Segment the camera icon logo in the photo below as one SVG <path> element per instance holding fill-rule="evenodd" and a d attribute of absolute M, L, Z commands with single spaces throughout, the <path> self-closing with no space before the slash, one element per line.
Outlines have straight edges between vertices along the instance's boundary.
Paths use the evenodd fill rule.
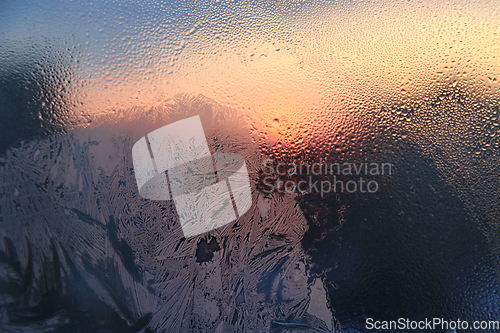
<path fill-rule="evenodd" d="M 242 156 L 230 153 L 222 153 L 210 154 L 209 149 L 199 116 L 193 116 L 162 127 L 149 133 L 136 142 L 132 149 L 132 153 L 135 175 L 139 193 L 142 198 L 153 200 L 173 200 L 180 220 L 182 230 L 185 237 L 192 237 L 209 231 L 230 223 L 249 210 L 252 199 L 248 173 L 245 162 Z"/>

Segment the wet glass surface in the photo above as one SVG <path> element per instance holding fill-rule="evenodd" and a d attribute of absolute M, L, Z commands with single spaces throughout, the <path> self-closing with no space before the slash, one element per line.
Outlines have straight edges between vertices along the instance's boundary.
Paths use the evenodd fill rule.
<path fill-rule="evenodd" d="M 416 321 L 435 318 L 474 321 L 500 320 L 499 277 L 499 207 L 500 172 L 499 127 L 500 19 L 497 2 L 384 2 L 280 1 L 282 2 L 218 1 L 127 2 L 1 1 L 0 11 L 0 328 L 9 332 L 368 332 L 367 319 L 389 321 L 404 318 Z M 237 190 L 228 189 L 236 220 L 196 236 L 186 237 L 181 225 L 180 206 L 172 200 L 150 200 L 139 193 L 132 146 L 158 129 L 193 116 L 199 116 L 210 152 L 207 166 L 211 173 L 210 156 L 236 154 L 243 157 L 251 189 L 251 207 L 242 211 Z M 198 168 L 194 163 L 166 181 L 186 186 L 181 179 Z M 231 175 L 222 169 L 215 176 L 218 183 Z M 308 171 L 291 172 L 302 165 Z M 485 331 L 468 328 L 456 332 Z M 207 208 L 218 200 L 206 200 Z"/>

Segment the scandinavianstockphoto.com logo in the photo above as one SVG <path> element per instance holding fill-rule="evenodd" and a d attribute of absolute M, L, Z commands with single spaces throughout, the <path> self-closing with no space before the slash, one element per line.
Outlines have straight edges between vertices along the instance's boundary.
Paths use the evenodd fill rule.
<path fill-rule="evenodd" d="M 194 116 L 164 126 L 147 134 L 136 142 L 132 149 L 132 153 L 135 176 L 140 197 L 150 200 L 173 200 L 184 236 L 191 237 L 216 229 L 237 219 L 248 211 L 252 203 L 251 189 L 246 164 L 242 156 L 231 153 L 210 153 L 200 116 Z M 323 158 L 313 164 L 301 163 L 275 163 L 270 159 L 265 159 L 263 163 L 264 177 L 262 181 L 264 193 L 280 192 L 295 193 L 316 193 L 323 196 L 329 193 L 359 192 L 364 193 L 373 193 L 378 191 L 379 185 L 375 177 L 392 174 L 392 163 L 335 163 Z M 345 180 L 350 176 L 357 178 Z"/>
<path fill-rule="evenodd" d="M 137 141 L 132 148 L 132 154 L 136 181 L 140 196 L 145 199 L 154 200 L 173 200 L 177 211 L 183 233 L 186 238 L 198 235 L 220 227 L 234 221 L 250 209 L 252 199 L 248 173 L 245 162 L 242 156 L 230 153 L 221 153 L 211 154 L 199 116 L 194 116 L 164 126 L 149 133 Z"/>

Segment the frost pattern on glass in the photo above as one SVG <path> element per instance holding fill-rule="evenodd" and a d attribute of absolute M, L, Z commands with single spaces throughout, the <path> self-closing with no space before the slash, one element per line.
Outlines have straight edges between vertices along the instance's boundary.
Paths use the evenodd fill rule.
<path fill-rule="evenodd" d="M 69 135 L 56 135 L 12 149 L 1 167 L 2 183 L 2 251 L 4 267 L 14 271 L 2 281 L 19 286 L 9 298 L 4 298 L 6 313 L 15 320 L 6 325 L 28 325 L 25 318 L 35 311 L 29 304 L 45 307 L 46 302 L 54 302 L 55 308 L 67 310 L 66 314 L 47 313 L 37 323 L 52 322 L 51 327 L 78 328 L 84 315 L 88 324 L 132 331 L 146 327 L 153 331 L 262 331 L 272 327 L 314 327 L 325 331 L 328 326 L 314 315 L 307 312 L 310 289 L 308 281 L 307 260 L 300 246 L 300 235 L 306 231 L 306 222 L 292 198 L 279 200 L 263 210 L 254 204 L 241 218 L 230 224 L 196 237 L 184 238 L 173 201 L 143 200 L 138 193 L 132 162 L 132 145 L 161 123 L 170 123 L 203 107 L 202 120 L 210 130 L 207 134 L 210 149 L 219 153 L 229 152 L 243 156 L 247 162 L 252 181 L 255 187 L 255 166 L 261 162 L 251 141 L 247 123 L 241 114 L 201 97 L 178 97 L 172 104 L 149 111 L 158 116 L 153 122 L 143 117 L 145 111 L 137 109 L 122 114 L 126 123 L 109 116 L 102 127 L 75 130 Z M 224 154 L 217 164 L 221 171 L 234 176 L 232 161 Z M 262 194 L 253 193 L 253 202 L 263 201 Z M 22 296 L 29 302 L 20 304 L 13 300 Z M 74 297 L 76 303 L 65 303 L 65 297 Z M 230 183 L 237 185 L 237 177 Z"/>
<path fill-rule="evenodd" d="M 4 330 L 86 330 L 145 331 L 281 332 L 303 330 L 329 331 L 340 326 L 362 332 L 364 317 L 441 314 L 455 318 L 498 319 L 500 314 L 498 295 L 499 240 L 500 138 L 499 82 L 500 22 L 497 3 L 484 1 L 418 2 L 266 1 L 79 2 L 43 1 L 3 1 L 0 12 L 0 271 L 0 322 Z M 210 151 L 243 155 L 252 186 L 250 211 L 234 222 L 200 236 L 184 239 L 173 202 L 156 202 L 142 199 L 135 186 L 152 175 L 133 173 L 132 145 L 158 127 L 196 115 L 208 126 L 207 141 Z M 393 162 L 395 174 L 380 184 L 380 192 L 375 196 L 265 194 L 262 185 L 262 161 L 313 163 L 324 156 L 340 162 Z M 240 198 L 249 195 L 243 191 L 233 195 L 236 206 Z M 167 189 L 166 177 L 157 183 Z"/>

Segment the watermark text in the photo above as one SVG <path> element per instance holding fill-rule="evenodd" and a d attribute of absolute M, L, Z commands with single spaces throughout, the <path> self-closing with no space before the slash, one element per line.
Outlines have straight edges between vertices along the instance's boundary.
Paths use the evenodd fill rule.
<path fill-rule="evenodd" d="M 329 193 L 376 193 L 379 189 L 378 177 L 392 175 L 393 167 L 392 163 L 375 163 L 363 162 L 359 163 L 337 162 L 331 162 L 326 158 L 324 159 L 320 158 L 319 161 L 313 163 L 279 162 L 277 163 L 271 159 L 265 159 L 263 162 L 263 173 L 262 184 L 264 188 L 262 192 L 267 193 L 277 192 L 282 193 L 320 194 L 322 197 Z"/>

